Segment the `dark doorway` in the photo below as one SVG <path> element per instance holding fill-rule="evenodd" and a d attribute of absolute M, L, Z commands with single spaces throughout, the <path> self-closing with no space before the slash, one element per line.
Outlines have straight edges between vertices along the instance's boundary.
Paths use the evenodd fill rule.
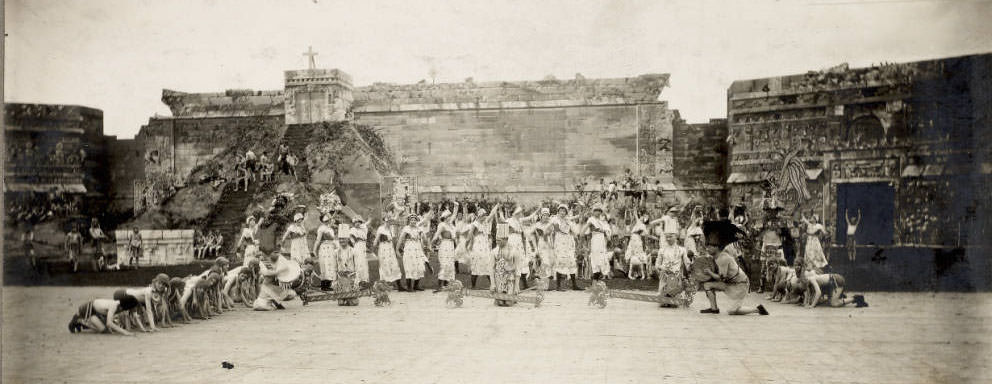
<path fill-rule="evenodd" d="M 874 244 L 879 245 L 891 245 L 893 241 L 894 225 L 894 188 L 888 183 L 843 183 L 837 185 L 837 228 L 836 237 L 841 245 L 847 242 L 847 224 L 845 218 L 845 209 L 853 219 L 857 217 L 860 208 L 862 217 L 855 236 L 856 242 L 860 245 Z"/>

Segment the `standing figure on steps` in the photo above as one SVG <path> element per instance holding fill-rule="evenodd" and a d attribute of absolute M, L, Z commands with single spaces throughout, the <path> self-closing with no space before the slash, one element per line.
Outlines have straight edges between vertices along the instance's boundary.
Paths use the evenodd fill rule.
<path fill-rule="evenodd" d="M 513 252 L 509 246 L 508 238 L 510 230 L 508 224 L 498 224 L 496 233 L 497 245 L 491 252 L 494 260 L 493 274 L 492 276 L 493 280 L 490 288 L 490 292 L 515 295 L 519 290 L 517 275 L 518 276 L 517 265 L 518 267 L 517 254 Z M 493 299 L 497 306 L 511 306 L 517 303 L 510 300 Z"/>
<path fill-rule="evenodd" d="M 287 239 L 290 240 L 290 258 L 294 261 L 301 265 L 309 258 L 310 252 L 306 243 L 306 236 L 307 232 L 303 224 L 304 217 L 304 213 L 296 213 L 292 225 L 291 223 L 279 242 L 284 243 Z"/>
<path fill-rule="evenodd" d="M 438 248 L 439 271 L 437 276 L 439 283 L 434 292 L 440 292 L 441 289 L 456 278 L 455 259 L 455 235 L 454 218 L 450 211 L 446 210 L 441 213 L 439 222 L 431 243 L 440 240 Z M 454 209 L 457 211 L 457 204 Z"/>
<path fill-rule="evenodd" d="M 493 207 L 493 212 L 486 216 L 486 210 L 482 208 L 478 208 L 474 222 L 472 224 L 472 260 L 471 271 L 472 275 L 471 279 L 472 289 L 475 289 L 476 281 L 479 276 L 490 276 L 492 273 L 492 260 L 490 242 L 490 233 L 492 222 L 496 212 L 499 208 L 499 204 Z"/>
<path fill-rule="evenodd" d="M 398 291 L 407 291 L 406 287 L 402 284 L 400 267 L 394 249 L 392 225 L 392 218 L 385 213 L 382 218 L 382 223 L 378 228 L 376 232 L 373 247 L 377 249 L 377 256 L 379 263 L 379 279 L 383 281 L 395 283 Z"/>
<path fill-rule="evenodd" d="M 424 231 L 422 227 L 424 225 L 419 216 L 415 214 L 408 215 L 407 225 L 402 230 L 399 243 L 403 245 L 403 268 L 405 272 L 408 286 L 411 291 L 423 291 L 419 286 L 419 282 L 424 276 L 427 259 L 423 246 L 423 235 Z"/>
<path fill-rule="evenodd" d="M 318 228 L 316 234 L 316 238 L 313 249 L 317 250 L 318 262 L 321 275 L 321 290 L 325 291 L 329 291 L 337 275 L 336 259 L 339 246 L 332 224 L 330 214 L 325 214 L 321 216 L 321 224 Z"/>

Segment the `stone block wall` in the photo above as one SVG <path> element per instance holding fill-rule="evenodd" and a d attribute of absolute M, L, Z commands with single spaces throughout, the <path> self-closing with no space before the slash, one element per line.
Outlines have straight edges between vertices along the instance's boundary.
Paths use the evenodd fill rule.
<path fill-rule="evenodd" d="M 636 105 L 612 105 L 554 108 L 441 110 L 376 113 L 356 113 L 356 122 L 376 128 L 399 160 L 401 174 L 415 178 L 419 193 L 470 193 L 491 192 L 522 193 L 571 191 L 578 182 L 617 177 L 627 168 L 637 169 L 638 149 L 652 146 L 651 139 L 640 140 L 638 134 L 643 124 L 658 132 L 652 136 L 671 135 L 670 122 L 666 125 L 663 119 L 668 113 L 666 103 L 656 102 Z"/>
<path fill-rule="evenodd" d="M 194 230 L 139 230 L 142 240 L 142 255 L 138 264 L 144 266 L 155 265 L 170 265 L 187 264 L 193 261 L 193 248 Z M 128 237 L 133 232 L 126 230 L 116 230 L 115 235 L 118 260 L 124 264 L 129 256 Z"/>
<path fill-rule="evenodd" d="M 687 185 L 722 185 L 727 178 L 727 150 L 726 146 L 727 128 L 727 119 L 711 119 L 708 123 L 692 124 L 676 124 L 672 142 L 674 165 L 674 177 L 680 182 Z"/>

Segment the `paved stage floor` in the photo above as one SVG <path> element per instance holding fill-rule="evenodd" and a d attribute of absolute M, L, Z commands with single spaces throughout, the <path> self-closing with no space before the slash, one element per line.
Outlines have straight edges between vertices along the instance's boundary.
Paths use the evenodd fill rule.
<path fill-rule="evenodd" d="M 522 304 L 512 308 L 495 308 L 490 300 L 468 297 L 462 309 L 445 309 L 443 293 L 393 293 L 393 306 L 378 309 L 365 297 L 359 307 L 339 307 L 333 302 L 319 302 L 303 308 L 297 300 L 281 312 L 255 312 L 242 308 L 209 320 L 133 337 L 70 334 L 65 326 L 78 305 L 95 296 L 109 297 L 113 288 L 3 287 L 3 383 L 39 383 L 43 382 L 116 383 L 144 382 L 167 383 L 229 382 L 246 383 L 507 383 L 772 382 L 776 383 L 859 382 L 867 383 L 992 382 L 992 294 L 868 293 L 869 308 L 818 308 L 813 310 L 767 302 L 771 316 L 700 315 L 706 298 L 699 292 L 692 310 L 662 309 L 648 303 L 612 299 L 605 310 L 587 306 L 586 292 L 549 293 L 543 308 Z M 745 305 L 764 302 L 756 293 L 751 295 Z M 236 365 L 231 370 L 220 368 L 223 360 Z"/>

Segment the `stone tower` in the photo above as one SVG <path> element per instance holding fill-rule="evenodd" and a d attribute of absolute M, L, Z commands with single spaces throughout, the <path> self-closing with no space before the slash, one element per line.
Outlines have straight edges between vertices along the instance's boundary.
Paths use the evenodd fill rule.
<path fill-rule="evenodd" d="M 286 125 L 336 121 L 345 120 L 352 103 L 352 84 L 350 75 L 336 69 L 285 70 L 285 121 Z"/>

